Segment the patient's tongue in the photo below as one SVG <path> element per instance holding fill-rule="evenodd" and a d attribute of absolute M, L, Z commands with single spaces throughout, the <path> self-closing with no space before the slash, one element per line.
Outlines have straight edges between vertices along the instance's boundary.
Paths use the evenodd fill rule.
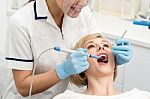
<path fill-rule="evenodd" d="M 108 63 L 106 62 L 107 58 L 106 60 L 106 55 L 102 55 L 102 57 L 101 55 L 99 59 L 97 59 L 97 62 L 103 62 Z"/>

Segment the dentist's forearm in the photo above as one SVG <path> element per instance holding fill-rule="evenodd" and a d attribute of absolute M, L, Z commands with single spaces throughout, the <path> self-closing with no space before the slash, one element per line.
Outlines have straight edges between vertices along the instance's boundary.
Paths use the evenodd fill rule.
<path fill-rule="evenodd" d="M 57 75 L 55 69 L 52 69 L 48 71 L 48 72 L 36 75 L 34 77 L 32 92 L 32 96 L 34 94 L 36 94 L 40 93 L 48 89 L 60 81 L 60 80 Z M 25 97 L 28 96 L 29 96 L 29 91 L 32 78 L 32 72 L 30 71 L 25 71 L 13 70 L 13 73 L 17 89 L 20 94 Z"/>

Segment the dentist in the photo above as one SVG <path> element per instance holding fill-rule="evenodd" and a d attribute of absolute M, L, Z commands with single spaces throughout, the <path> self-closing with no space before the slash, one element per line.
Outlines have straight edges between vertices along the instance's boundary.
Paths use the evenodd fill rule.
<path fill-rule="evenodd" d="M 32 79 L 32 72 L 34 67 L 36 66 L 35 76 L 34 76 L 33 80 L 32 95 L 32 99 L 50 99 L 56 95 L 64 91 L 68 84 L 68 77 L 73 74 L 77 74 L 86 70 L 89 66 L 87 59 L 87 49 L 78 49 L 76 53 L 71 54 L 66 58 L 67 54 L 63 53 L 55 52 L 52 50 L 48 50 L 55 46 L 59 46 L 65 48 L 71 49 L 79 39 L 88 33 L 94 33 L 99 32 L 97 28 L 96 24 L 92 16 L 90 9 L 86 6 L 89 0 L 37 0 L 29 3 L 19 10 L 14 14 L 10 17 L 7 31 L 6 46 L 6 53 L 7 67 L 11 69 L 12 71 L 11 79 L 7 83 L 8 86 L 2 98 L 3 99 L 27 99 L 29 95 L 29 92 Z M 127 62 L 131 59 L 130 58 L 131 53 L 125 50 L 122 51 L 126 53 L 125 55 L 121 53 L 116 54 L 120 65 Z M 123 45 L 122 48 L 115 47 L 114 52 L 121 52 L 124 47 Z M 129 44 L 126 48 L 130 49 Z M 125 41 L 122 39 L 121 43 Z"/>

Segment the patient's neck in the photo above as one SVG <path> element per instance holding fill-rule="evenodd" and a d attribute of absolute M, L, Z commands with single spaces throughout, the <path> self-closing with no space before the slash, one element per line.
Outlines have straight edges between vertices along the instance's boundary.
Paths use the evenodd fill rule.
<path fill-rule="evenodd" d="M 97 78 L 91 77 L 93 76 L 88 76 L 88 87 L 86 91 L 85 90 L 84 94 L 95 95 L 105 96 L 112 95 L 116 94 L 115 87 L 114 89 L 113 82 L 113 76 L 101 77 L 99 79 Z"/>

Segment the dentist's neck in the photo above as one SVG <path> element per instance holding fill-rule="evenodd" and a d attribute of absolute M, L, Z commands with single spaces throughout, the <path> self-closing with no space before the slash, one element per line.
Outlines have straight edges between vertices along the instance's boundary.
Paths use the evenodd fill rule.
<path fill-rule="evenodd" d="M 116 92 L 113 85 L 113 76 L 101 77 L 99 79 L 97 78 L 93 78 L 95 77 L 88 76 L 88 87 L 86 91 L 85 90 L 85 94 L 93 95 L 106 96 L 112 95 L 116 94 Z"/>
<path fill-rule="evenodd" d="M 48 6 L 49 11 L 54 19 L 55 23 L 56 21 L 57 26 L 61 28 L 62 23 L 63 19 L 63 12 L 57 5 L 56 1 L 54 0 L 46 0 L 46 2 Z"/>

